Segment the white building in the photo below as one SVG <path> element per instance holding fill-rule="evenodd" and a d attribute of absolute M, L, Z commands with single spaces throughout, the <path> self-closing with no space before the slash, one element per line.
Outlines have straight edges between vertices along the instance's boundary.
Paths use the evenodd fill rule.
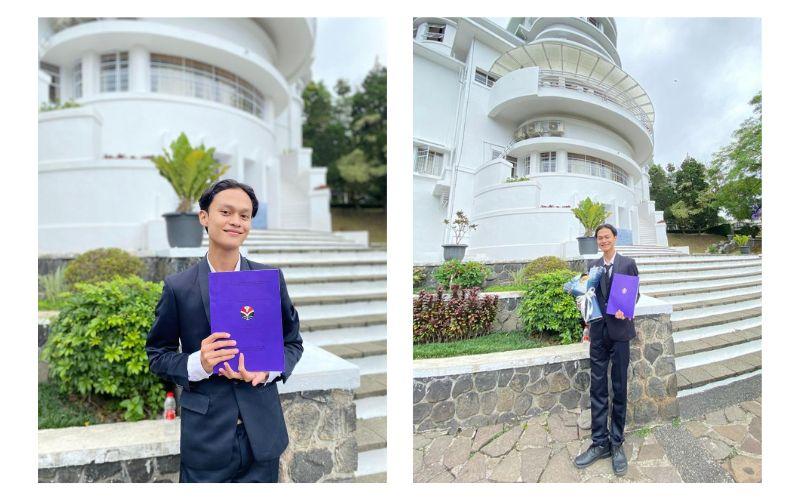
<path fill-rule="evenodd" d="M 623 70 L 616 47 L 618 33 L 613 18 L 512 18 L 507 30 L 483 18 L 418 18 L 414 19 L 414 263 L 442 262 L 442 244 L 452 242 L 452 235 L 442 222 L 462 209 L 478 227 L 466 239 L 468 260 L 528 260 L 548 254 L 566 258 L 578 256 L 577 239 L 584 231 L 570 209 L 586 196 L 603 203 L 612 214 L 608 221 L 620 229 L 618 245 L 668 245 L 663 217 L 650 200 L 647 167 L 652 159 L 654 112 L 650 99 L 634 78 Z"/>
<path fill-rule="evenodd" d="M 146 157 L 159 154 L 184 131 L 193 145 L 215 146 L 218 159 L 231 167 L 225 175 L 253 185 L 261 204 L 253 228 L 330 230 L 329 191 L 326 185 L 326 168 L 311 167 L 311 150 L 302 146 L 302 91 L 309 79 L 316 33 L 316 21 L 304 18 L 265 19 L 261 18 L 202 19 L 152 18 L 55 18 L 39 20 L 39 102 L 76 101 L 81 107 L 39 112 L 39 248 L 42 253 L 74 252 L 108 245 L 133 250 L 157 250 L 167 248 L 165 224 L 161 214 L 175 210 L 179 201 L 168 183 Z"/>

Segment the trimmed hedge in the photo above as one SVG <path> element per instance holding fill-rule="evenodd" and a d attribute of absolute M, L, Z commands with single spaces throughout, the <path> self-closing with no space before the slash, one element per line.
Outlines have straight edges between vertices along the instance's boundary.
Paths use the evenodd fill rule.
<path fill-rule="evenodd" d="M 538 275 L 564 269 L 569 269 L 568 263 L 564 260 L 554 256 L 543 256 L 532 261 L 522 268 L 522 276 L 525 281 L 528 282 Z"/>
<path fill-rule="evenodd" d="M 435 270 L 434 277 L 438 283 L 445 287 L 455 285 L 466 288 L 477 287 L 481 287 L 486 279 L 490 276 L 492 272 L 491 268 L 481 263 L 472 261 L 464 262 L 453 259 L 445 262 Z"/>
<path fill-rule="evenodd" d="M 140 259 L 118 248 L 100 248 L 85 252 L 77 257 L 68 264 L 64 273 L 65 282 L 72 290 L 77 283 L 93 283 L 110 280 L 117 276 L 142 276 L 145 270 L 145 266 Z"/>

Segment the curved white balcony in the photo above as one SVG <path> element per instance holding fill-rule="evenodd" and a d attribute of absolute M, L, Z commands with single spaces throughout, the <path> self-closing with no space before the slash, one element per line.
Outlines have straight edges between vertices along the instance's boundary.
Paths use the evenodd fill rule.
<path fill-rule="evenodd" d="M 488 115 L 519 123 L 533 116 L 549 114 L 569 114 L 590 119 L 615 131 L 632 145 L 635 162 L 642 163 L 652 154 L 653 142 L 654 110 L 648 95 L 631 76 L 598 54 L 567 42 L 539 42 L 512 49 L 498 58 L 490 70 L 501 76 L 490 91 Z"/>
<path fill-rule="evenodd" d="M 287 81 L 281 71 L 268 60 L 229 41 L 216 36 L 188 29 L 140 20 L 102 20 L 76 25 L 60 31 L 49 39 L 40 60 L 66 67 L 73 65 L 85 52 L 94 50 L 98 47 L 106 47 L 124 51 L 136 46 L 144 47 L 151 52 L 164 53 L 199 60 L 207 64 L 223 68 L 243 78 L 260 90 L 263 94 L 273 99 L 276 113 L 280 113 L 289 103 L 289 91 Z"/>
<path fill-rule="evenodd" d="M 613 18 L 596 18 L 604 25 L 604 31 L 600 30 L 585 18 L 577 17 L 561 17 L 547 18 L 535 18 L 523 29 L 526 39 L 530 42 L 540 41 L 544 38 L 552 38 L 547 33 L 554 28 L 575 32 L 579 32 L 590 38 L 606 52 L 611 60 L 617 65 L 621 65 L 620 58 L 616 46 L 616 28 Z"/>

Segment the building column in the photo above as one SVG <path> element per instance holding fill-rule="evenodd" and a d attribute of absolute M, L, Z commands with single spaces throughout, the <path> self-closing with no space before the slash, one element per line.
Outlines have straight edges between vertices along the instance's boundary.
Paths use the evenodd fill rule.
<path fill-rule="evenodd" d="M 81 74 L 82 98 L 91 98 L 99 94 L 100 68 L 100 54 L 90 51 L 83 54 L 81 61 Z"/>
<path fill-rule="evenodd" d="M 567 155 L 567 151 L 563 150 L 556 150 L 556 171 L 560 173 L 568 173 L 567 162 L 568 162 Z"/>
<path fill-rule="evenodd" d="M 145 48 L 141 46 L 134 46 L 128 52 L 129 91 L 134 92 L 142 93 L 150 91 L 150 60 L 149 51 Z"/>

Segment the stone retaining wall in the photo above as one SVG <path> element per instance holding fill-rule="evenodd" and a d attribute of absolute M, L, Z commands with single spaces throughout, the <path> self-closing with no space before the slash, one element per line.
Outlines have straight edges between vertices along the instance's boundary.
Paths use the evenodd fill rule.
<path fill-rule="evenodd" d="M 510 284 L 513 280 L 513 273 L 517 272 L 531 261 L 518 261 L 516 262 L 504 262 L 486 263 L 492 270 L 492 274 L 488 277 L 484 283 L 484 287 L 495 285 Z M 434 273 L 440 266 L 440 264 L 415 266 L 413 267 L 423 269 L 425 274 L 425 281 L 419 286 L 426 287 L 436 287 L 438 284 L 434 278 Z M 568 260 L 567 263 L 570 269 L 576 272 L 582 272 L 586 270 L 586 259 L 575 259 L 573 260 Z M 40 275 L 41 273 L 41 264 L 40 266 Z"/>
<path fill-rule="evenodd" d="M 140 256 L 139 259 L 145 264 L 145 270 L 142 277 L 145 281 L 160 282 L 168 275 L 182 271 L 190 267 L 200 260 L 203 257 L 169 257 L 147 256 Z M 40 256 L 38 259 L 38 273 L 40 276 L 53 273 L 59 267 L 65 266 L 74 259 L 74 256 Z"/>
<path fill-rule="evenodd" d="M 588 343 L 456 358 L 414 361 L 413 418 L 415 433 L 432 429 L 447 429 L 453 431 L 459 428 L 476 427 L 529 418 L 544 412 L 580 411 L 589 408 L 590 363 L 588 356 Z M 670 420 L 678 416 L 677 385 L 670 315 L 662 313 L 638 316 L 635 321 L 637 336 L 632 342 L 628 377 L 628 426 L 641 426 Z"/>
<path fill-rule="evenodd" d="M 96 429 L 80 427 L 39 431 L 39 482 L 177 482 L 180 464 L 179 445 L 179 422 L 146 421 L 137 423 L 103 424 L 111 435 L 119 428 L 120 441 L 116 445 L 108 442 L 108 437 L 99 437 Z M 358 455 L 355 435 L 356 425 L 356 413 L 352 390 L 334 389 L 295 392 L 280 395 L 290 441 L 288 447 L 281 457 L 279 475 L 280 482 L 334 482 L 352 480 L 357 466 Z M 64 450 L 64 442 L 80 443 L 82 449 Z M 143 437 L 138 441 L 135 437 L 137 433 Z"/>

